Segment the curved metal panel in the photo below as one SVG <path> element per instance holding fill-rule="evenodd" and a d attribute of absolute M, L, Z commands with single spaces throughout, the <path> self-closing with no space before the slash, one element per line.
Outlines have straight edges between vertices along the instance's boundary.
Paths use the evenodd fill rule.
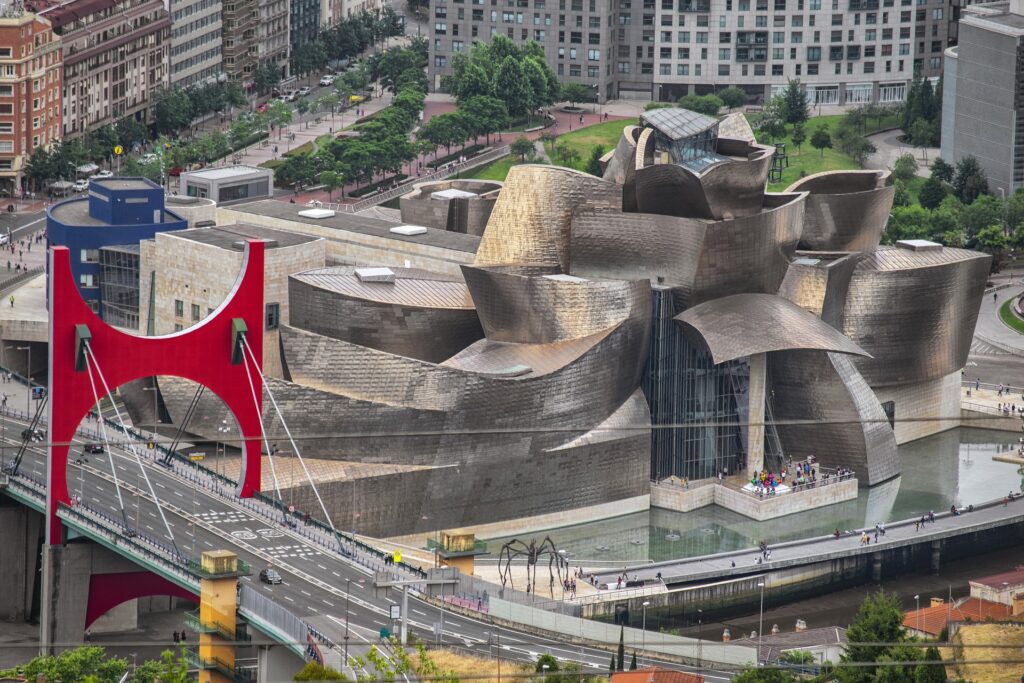
<path fill-rule="evenodd" d="M 763 205 L 764 191 L 774 148 L 761 145 L 750 145 L 737 141 L 720 140 L 719 148 L 726 147 L 731 157 L 728 161 L 712 165 L 700 174 L 679 165 L 647 163 L 640 167 L 641 155 L 639 148 L 637 154 L 636 189 L 637 211 L 693 218 L 720 219 L 752 215 L 760 211 Z"/>
<path fill-rule="evenodd" d="M 619 210 L 622 203 L 622 186 L 572 169 L 540 165 L 520 165 L 512 168 L 492 212 L 476 255 L 475 265 L 524 265 L 556 267 L 567 273 L 569 268 L 569 233 L 572 211 L 587 206 L 609 210 Z"/>
<path fill-rule="evenodd" d="M 840 466 L 852 468 L 861 482 L 873 485 L 896 476 L 901 472 L 895 437 L 878 400 L 864 379 L 857 371 L 850 357 L 839 354 L 800 350 L 792 350 L 770 355 L 768 365 L 773 408 L 777 429 L 785 454 L 802 458 L 814 454 L 825 466 L 836 467 Z"/>
<path fill-rule="evenodd" d="M 804 231 L 800 243 L 801 249 L 869 252 L 877 248 L 891 209 L 896 187 L 887 184 L 890 175 L 888 171 L 862 170 L 824 172 L 805 177 L 792 184 L 786 192 L 809 192 L 805 205 Z"/>
<path fill-rule="evenodd" d="M 395 269 L 395 283 L 363 283 L 354 275 L 355 268 L 327 268 L 291 276 L 289 280 L 289 319 L 293 326 L 330 337 L 416 359 L 439 362 L 453 355 L 484 335 L 467 290 L 464 283 L 422 278 L 401 269 Z"/>
<path fill-rule="evenodd" d="M 559 275 L 533 277 L 498 269 L 463 266 L 463 274 L 476 306 L 486 337 L 494 342 L 548 343 L 587 336 L 600 332 L 620 322 L 650 302 L 650 284 L 642 280 L 629 281 L 589 280 Z"/>
<path fill-rule="evenodd" d="M 844 314 L 843 333 L 871 354 L 874 359 L 858 359 L 855 365 L 872 387 L 936 379 L 961 369 L 966 362 L 990 265 L 991 256 L 975 251 L 943 248 L 937 251 L 914 251 L 900 248 L 882 247 L 858 263 L 851 280 Z"/>
<path fill-rule="evenodd" d="M 688 309 L 674 318 L 682 327 L 688 338 L 708 350 L 715 364 L 768 352 L 797 349 L 828 351 L 858 355 L 867 355 L 863 350 L 821 319 L 790 301 L 779 296 L 764 294 L 739 294 L 709 301 Z"/>
<path fill-rule="evenodd" d="M 836 329 L 842 329 L 843 314 L 850 282 L 855 266 L 861 258 L 860 254 L 819 253 L 813 252 L 798 252 L 799 258 L 790 265 L 778 294 L 817 316 Z"/>
<path fill-rule="evenodd" d="M 637 139 L 640 133 L 640 127 L 633 125 L 625 128 L 602 173 L 603 179 L 611 181 L 623 186 L 621 209 L 625 211 L 636 211 L 635 186 L 635 162 Z"/>
<path fill-rule="evenodd" d="M 415 183 L 413 191 L 400 197 L 401 219 L 403 223 L 429 227 L 477 236 L 482 235 L 502 185 L 498 181 L 464 180 L 449 180 Z M 459 190 L 472 193 L 477 196 L 439 198 L 433 194 L 447 190 Z"/>

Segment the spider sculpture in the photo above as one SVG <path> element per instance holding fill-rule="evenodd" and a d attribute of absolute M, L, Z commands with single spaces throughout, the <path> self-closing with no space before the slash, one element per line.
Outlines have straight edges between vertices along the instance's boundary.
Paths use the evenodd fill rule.
<path fill-rule="evenodd" d="M 560 555 L 550 537 L 546 537 L 539 544 L 533 539 L 528 544 L 517 539 L 507 542 L 502 546 L 499 556 L 499 570 L 503 587 L 507 584 L 514 588 L 512 576 L 512 562 L 525 557 L 527 566 L 527 592 L 537 592 L 536 567 L 539 560 L 543 557 L 547 557 L 549 569 L 549 591 L 553 597 L 556 574 L 561 585 L 568 576 L 568 561 Z"/>

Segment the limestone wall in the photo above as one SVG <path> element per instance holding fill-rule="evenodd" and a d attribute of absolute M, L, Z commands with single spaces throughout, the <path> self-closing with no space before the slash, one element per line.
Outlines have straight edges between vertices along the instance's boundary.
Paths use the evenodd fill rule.
<path fill-rule="evenodd" d="M 837 483 L 769 497 L 760 498 L 727 486 L 711 483 L 690 488 L 668 484 L 652 484 L 651 489 L 651 506 L 685 512 L 713 504 L 726 508 L 758 521 L 762 521 L 833 504 L 856 498 L 858 493 L 858 481 L 852 478 Z"/>
<path fill-rule="evenodd" d="M 880 403 L 885 403 L 891 401 L 895 402 L 895 421 L 894 432 L 898 445 L 959 426 L 960 408 L 960 372 L 958 371 L 940 378 L 919 383 L 878 387 L 873 388 Z"/>

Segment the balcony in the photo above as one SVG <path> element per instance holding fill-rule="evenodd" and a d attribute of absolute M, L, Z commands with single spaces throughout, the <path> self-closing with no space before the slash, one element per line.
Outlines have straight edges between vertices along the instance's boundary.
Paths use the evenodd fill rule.
<path fill-rule="evenodd" d="M 254 671 L 230 666 L 226 663 L 216 658 L 208 660 L 201 658 L 196 651 L 188 650 L 186 654 L 189 665 L 199 669 L 216 671 L 225 677 L 238 683 L 255 683 L 256 679 Z"/>

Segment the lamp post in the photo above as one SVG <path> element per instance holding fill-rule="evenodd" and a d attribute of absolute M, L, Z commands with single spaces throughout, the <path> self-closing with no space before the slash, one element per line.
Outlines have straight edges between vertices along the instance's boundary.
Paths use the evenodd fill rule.
<path fill-rule="evenodd" d="M 916 606 L 916 630 L 920 633 L 920 599 L 920 595 L 915 595 L 914 598 Z"/>
<path fill-rule="evenodd" d="M 220 449 L 221 455 L 219 459 L 219 474 L 224 477 L 224 465 L 223 461 L 226 455 L 226 444 L 224 441 L 225 436 L 230 430 L 227 424 L 227 420 L 224 419 L 218 429 Z"/>
<path fill-rule="evenodd" d="M 645 656 L 646 628 L 646 610 L 650 603 L 649 601 L 644 601 L 642 604 L 642 638 L 641 657 Z"/>
<path fill-rule="evenodd" d="M 698 609 L 698 664 L 699 668 L 702 668 L 702 609 Z"/>
<path fill-rule="evenodd" d="M 348 652 L 349 630 L 349 604 L 351 579 L 346 577 L 346 591 L 345 614 L 344 654 L 343 661 L 343 666 L 348 666 Z"/>
<path fill-rule="evenodd" d="M 764 591 L 765 583 L 762 581 L 757 584 L 760 589 L 760 606 L 759 617 L 758 640 L 758 666 L 760 666 L 761 654 L 761 648 L 763 625 L 763 613 Z"/>
<path fill-rule="evenodd" d="M 154 459 L 156 455 L 157 427 L 158 421 L 158 389 L 156 385 L 156 378 L 154 375 L 154 386 L 150 387 L 143 387 L 143 391 L 152 392 L 153 396 L 153 412 L 152 429 L 153 439 Z"/>

